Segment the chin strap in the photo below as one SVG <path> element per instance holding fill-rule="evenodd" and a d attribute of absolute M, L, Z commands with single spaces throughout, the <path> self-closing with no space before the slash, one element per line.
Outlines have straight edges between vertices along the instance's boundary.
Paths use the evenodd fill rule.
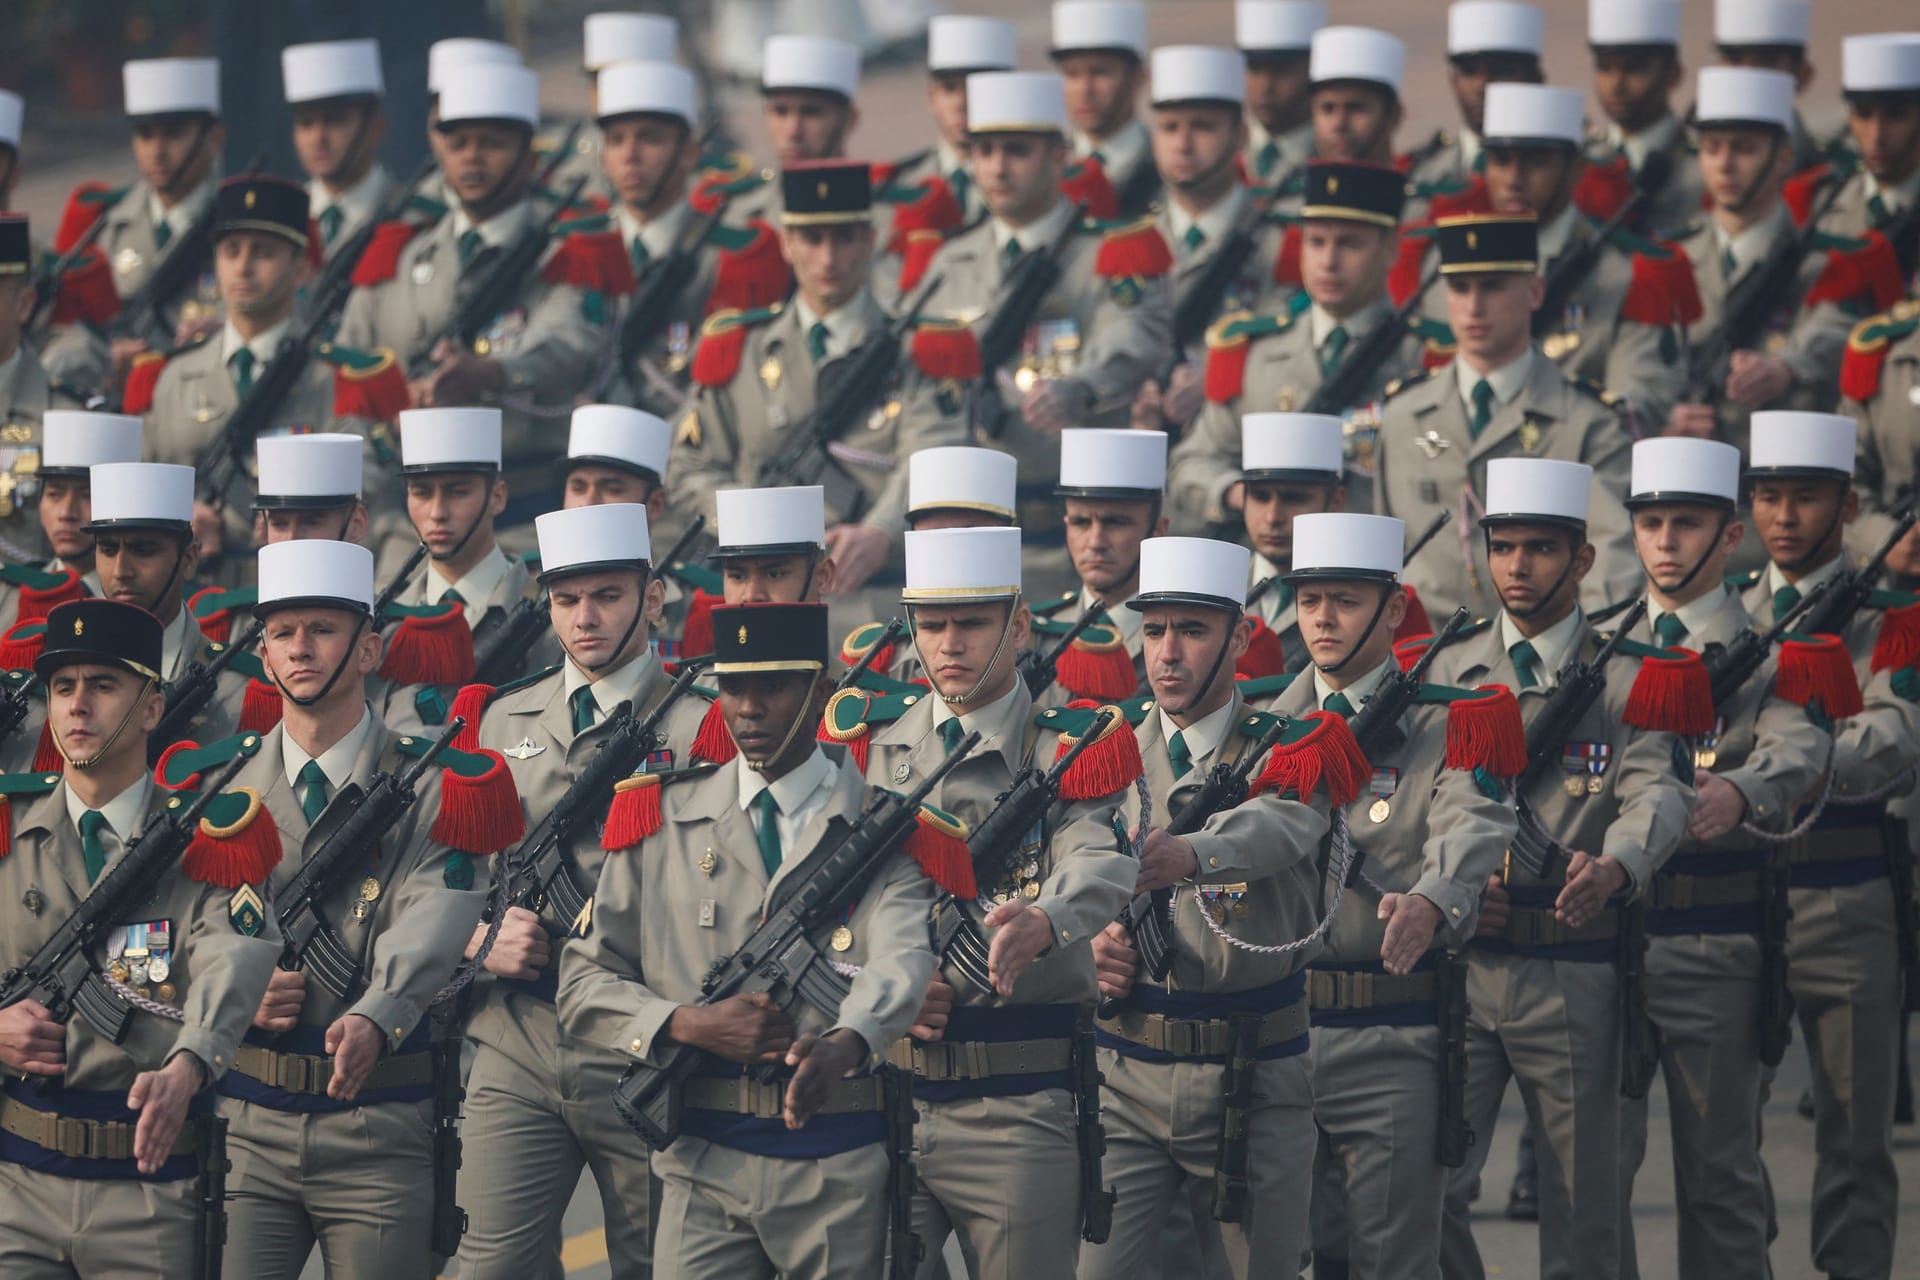
<path fill-rule="evenodd" d="M 76 759 L 67 754 L 65 747 L 57 735 L 52 735 L 56 749 L 66 763 L 76 769 L 87 770 L 105 758 L 124 733 L 148 696 L 156 690 L 158 680 L 148 676 L 139 695 L 135 698 L 114 729 L 95 755 L 85 760 Z"/>
<path fill-rule="evenodd" d="M 1205 698 L 1220 670 L 1230 646 L 1233 631 L 1245 614 L 1241 613 L 1235 615 L 1226 630 L 1222 642 L 1209 666 L 1206 677 L 1199 686 L 1195 696 L 1187 705 L 1178 709 L 1168 708 L 1163 702 L 1159 705 L 1171 715 L 1185 715 L 1198 703 Z"/>
<path fill-rule="evenodd" d="M 999 640 L 986 667 L 975 684 L 965 694 L 950 696 L 941 691 L 934 684 L 934 693 L 950 706 L 970 702 L 991 677 L 1004 653 L 1011 631 L 1011 624 L 1021 599 L 1016 594 L 1010 602 Z M 914 641 L 917 652 L 917 632 L 914 626 L 914 609 L 909 605 L 907 612 L 909 635 Z"/>
<path fill-rule="evenodd" d="M 284 698 L 298 706 L 305 707 L 317 704 L 330 693 L 344 673 L 347 665 L 352 661 L 354 647 L 369 624 L 370 616 L 362 614 L 357 622 L 345 656 L 336 666 L 328 679 L 317 693 L 308 697 L 301 697 L 292 693 L 271 668 L 266 668 L 274 684 Z"/>
<path fill-rule="evenodd" d="M 1335 674 L 1347 667 L 1365 647 L 1383 615 L 1385 606 L 1401 589 L 1398 583 L 1389 583 L 1382 595 L 1363 633 L 1350 648 L 1346 655 L 1334 664 L 1315 664 L 1317 670 L 1326 674 Z"/>
<path fill-rule="evenodd" d="M 570 661 L 581 670 L 590 674 L 605 670 L 620 662 L 635 631 L 643 620 L 646 612 L 645 599 L 646 589 L 650 579 L 650 571 L 641 571 L 641 580 L 639 606 L 620 638 L 611 656 L 603 662 L 596 664 L 583 663 L 575 657 L 564 641 L 560 639 L 556 629 L 555 638 Z"/>
<path fill-rule="evenodd" d="M 810 695 L 803 703 L 782 740 L 766 761 L 757 764 L 753 762 L 742 751 L 739 758 L 744 767 L 756 773 L 762 772 L 770 765 L 782 759 L 795 740 L 802 727 L 814 719 L 809 713 L 815 702 Z M 732 728 L 727 725 L 728 737 L 733 738 Z M 735 749 L 739 751 L 739 744 L 735 738 Z"/>

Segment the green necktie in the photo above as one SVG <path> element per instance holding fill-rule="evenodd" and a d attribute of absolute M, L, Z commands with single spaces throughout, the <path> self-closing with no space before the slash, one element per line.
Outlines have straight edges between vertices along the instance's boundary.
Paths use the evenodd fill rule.
<path fill-rule="evenodd" d="M 1687 627 L 1676 613 L 1664 613 L 1655 620 L 1654 629 L 1662 648 L 1676 648 L 1687 634 Z"/>
<path fill-rule="evenodd" d="M 1192 764 L 1191 753 L 1182 731 L 1176 731 L 1168 741 L 1168 749 L 1169 761 L 1176 780 L 1182 778 L 1191 770 Z"/>
<path fill-rule="evenodd" d="M 321 210 L 317 219 L 318 225 L 324 242 L 330 245 L 339 233 L 344 220 L 344 213 L 338 205 L 331 205 Z"/>
<path fill-rule="evenodd" d="M 1350 336 L 1343 326 L 1337 325 L 1328 334 L 1325 341 L 1322 358 L 1323 373 L 1329 373 L 1338 365 L 1350 340 Z"/>
<path fill-rule="evenodd" d="M 1723 250 L 1721 257 L 1721 264 L 1723 279 L 1728 282 L 1732 281 L 1738 266 L 1738 261 L 1732 250 L 1728 248 Z"/>
<path fill-rule="evenodd" d="M 254 377 L 255 356 L 250 348 L 242 347 L 231 356 L 230 364 L 233 371 L 235 388 L 238 395 L 242 397 L 248 395 L 253 385 Z"/>
<path fill-rule="evenodd" d="M 316 760 L 311 760 L 299 771 L 298 780 L 304 789 L 301 801 L 303 815 L 310 826 L 317 821 L 326 808 L 328 800 L 327 792 L 328 782 L 326 774 Z"/>
<path fill-rule="evenodd" d="M 1101 151 L 1096 148 L 1089 152 L 1088 158 L 1094 162 L 1103 166 L 1105 165 L 1106 159 Z"/>
<path fill-rule="evenodd" d="M 1800 601 L 1802 594 L 1797 587 L 1789 585 L 1782 587 L 1772 594 L 1773 621 L 1778 622 L 1784 619 Z"/>
<path fill-rule="evenodd" d="M 1523 639 L 1509 648 L 1510 658 L 1520 679 L 1520 687 L 1524 689 L 1538 686 L 1540 682 L 1535 670 L 1540 661 L 1538 653 L 1530 641 Z"/>
<path fill-rule="evenodd" d="M 155 225 L 153 234 L 156 247 L 160 249 L 165 249 L 171 240 L 173 233 L 172 228 L 168 222 L 162 220 Z"/>
<path fill-rule="evenodd" d="M 89 883 L 95 882 L 104 868 L 106 859 L 101 832 L 108 824 L 105 815 L 99 811 L 89 809 L 82 814 L 78 824 L 82 840 L 84 861 Z"/>
<path fill-rule="evenodd" d="M 461 234 L 458 240 L 458 251 L 461 267 L 467 267 L 484 246 L 482 237 L 478 230 L 471 228 Z"/>
<path fill-rule="evenodd" d="M 1003 249 L 1003 271 L 1011 270 L 1021 257 L 1023 250 L 1017 238 L 1009 238 Z"/>
<path fill-rule="evenodd" d="M 636 275 L 643 273 L 653 257 L 642 239 L 636 236 L 631 242 L 630 253 L 633 269 Z"/>
<path fill-rule="evenodd" d="M 1269 140 L 1259 151 L 1256 156 L 1255 167 L 1256 174 L 1263 177 L 1269 174 L 1280 157 L 1280 149 L 1276 141 Z"/>
<path fill-rule="evenodd" d="M 1473 408 L 1469 424 L 1470 436 L 1476 441 L 1487 427 L 1493 415 L 1495 394 L 1490 384 L 1484 377 L 1472 387 L 1471 396 Z"/>
<path fill-rule="evenodd" d="M 958 716 L 954 716 L 941 722 L 939 730 L 945 750 L 949 755 L 955 750 L 967 734 Z"/>
<path fill-rule="evenodd" d="M 1351 717 L 1355 710 L 1349 698 L 1341 691 L 1334 691 L 1323 700 L 1323 710 L 1334 712 L 1344 717 Z"/>
<path fill-rule="evenodd" d="M 577 735 L 589 730 L 594 725 L 597 706 L 591 686 L 583 685 L 570 696 L 573 732 Z"/>
<path fill-rule="evenodd" d="M 1876 194 L 1869 198 L 1867 208 L 1874 227 L 1882 225 L 1893 215 L 1882 195 Z"/>
<path fill-rule="evenodd" d="M 451 603 L 457 603 L 464 606 L 468 603 L 463 595 L 455 588 L 450 587 L 442 594 L 440 602 L 444 604 Z"/>
<path fill-rule="evenodd" d="M 969 173 L 964 168 L 955 170 L 949 175 L 948 183 L 956 203 L 964 212 L 969 195 L 971 182 Z"/>
<path fill-rule="evenodd" d="M 809 354 L 815 363 L 821 362 L 826 356 L 830 331 L 823 322 L 815 321 L 807 331 L 807 342 Z"/>
<path fill-rule="evenodd" d="M 770 878 L 776 874 L 782 862 L 782 851 L 777 822 L 778 805 L 770 789 L 764 789 L 751 802 L 759 815 L 758 834 L 758 847 L 766 870 Z"/>
<path fill-rule="evenodd" d="M 1196 224 L 1189 227 L 1184 236 L 1184 247 L 1190 251 L 1199 248 L 1206 238 L 1205 234 L 1200 225 Z"/>

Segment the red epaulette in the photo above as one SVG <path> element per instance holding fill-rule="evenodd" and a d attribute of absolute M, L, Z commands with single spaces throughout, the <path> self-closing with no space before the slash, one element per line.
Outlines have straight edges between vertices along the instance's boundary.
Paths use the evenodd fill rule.
<path fill-rule="evenodd" d="M 397 272 L 401 254 L 421 228 L 419 224 L 402 220 L 382 222 L 375 230 L 354 268 L 351 282 L 358 288 L 378 285 L 394 278 Z"/>
<path fill-rule="evenodd" d="M 728 309 L 712 314 L 704 323 L 693 354 L 690 369 L 692 380 L 704 387 L 719 388 L 728 385 L 739 370 L 748 330 L 743 311 Z"/>
<path fill-rule="evenodd" d="M 1904 295 L 1905 280 L 1897 254 L 1888 240 L 1878 231 L 1868 230 L 1853 242 L 1827 248 L 1827 262 L 1821 274 L 1806 294 L 1803 305 L 1809 307 L 1828 302 L 1836 304 L 1863 302 L 1874 311 L 1885 311 L 1896 305 Z"/>
<path fill-rule="evenodd" d="M 56 325 L 84 322 L 98 327 L 107 326 L 119 312 L 121 303 L 106 256 L 97 245 L 88 249 L 60 277 L 51 309 L 51 322 Z"/>
<path fill-rule="evenodd" d="M 1840 390 L 1845 397 L 1861 404 L 1869 402 L 1879 392 L 1883 368 L 1894 342 L 1913 332 L 1916 328 L 1915 319 L 1920 316 L 1920 303 L 1912 304 L 1913 315 L 1883 314 L 1870 317 L 1856 325 L 1849 337 L 1840 373 Z"/>
<path fill-rule="evenodd" d="M 1275 258 L 1273 281 L 1276 285 L 1287 288 L 1300 288 L 1303 284 L 1301 261 L 1301 232 L 1298 222 L 1290 222 L 1284 229 L 1279 249 Z"/>
<path fill-rule="evenodd" d="M 1804 226 L 1812 211 L 1813 203 L 1820 188 L 1834 171 L 1829 162 L 1814 165 L 1788 177 L 1782 187 L 1782 199 L 1797 226 Z"/>
<path fill-rule="evenodd" d="M 1262 679 L 1283 673 L 1285 669 L 1284 651 L 1278 635 L 1259 616 L 1251 616 L 1252 634 L 1247 650 L 1235 664 L 1236 679 Z"/>
<path fill-rule="evenodd" d="M 127 414 L 142 415 L 151 409 L 158 381 L 168 362 L 166 355 L 156 351 L 143 351 L 135 356 L 127 374 L 122 409 Z"/>
<path fill-rule="evenodd" d="M 1396 306 L 1404 306 L 1419 290 L 1424 280 L 1423 269 L 1427 255 L 1433 243 L 1429 231 L 1432 223 L 1422 222 L 1402 229 L 1395 261 L 1390 269 L 1387 282 L 1388 293 Z"/>
<path fill-rule="evenodd" d="M 411 391 L 394 351 L 383 348 L 368 353 L 330 344 L 321 345 L 316 354 L 323 360 L 333 365 L 335 369 L 333 411 L 337 418 L 357 418 L 374 422 L 389 422 L 411 405 Z"/>
<path fill-rule="evenodd" d="M 920 231 L 951 232 L 960 228 L 964 221 L 964 211 L 944 178 L 932 176 L 917 184 L 918 195 L 896 206 L 887 251 L 896 255 L 904 253 L 910 233 Z"/>
<path fill-rule="evenodd" d="M 1487 214 L 1492 212 L 1490 196 L 1483 178 L 1472 174 L 1460 190 L 1437 192 L 1429 198 L 1428 215 L 1433 220 L 1448 217 Z"/>
<path fill-rule="evenodd" d="M 79 184 L 72 190 L 63 209 L 52 246 L 54 252 L 60 254 L 68 253 L 85 238 L 95 222 L 102 218 L 121 193 L 105 182 L 87 181 Z"/>
<path fill-rule="evenodd" d="M 1118 197 L 1101 163 L 1092 157 L 1087 157 L 1069 166 L 1060 185 L 1061 194 L 1072 204 L 1083 207 L 1086 215 L 1099 220 L 1111 220 L 1119 215 Z"/>
<path fill-rule="evenodd" d="M 930 379 L 969 382 L 981 377 L 982 357 L 977 339 L 970 327 L 960 321 L 923 319 L 918 322 L 911 343 L 911 353 L 916 367 Z"/>
<path fill-rule="evenodd" d="M 1704 311 L 1690 260 L 1683 249 L 1671 243 L 1659 243 L 1657 248 L 1665 253 L 1636 252 L 1632 257 L 1633 276 L 1622 306 L 1622 318 L 1662 330 L 1673 325 L 1690 326 L 1700 319 Z"/>
<path fill-rule="evenodd" d="M 1118 706 L 1112 706 L 1114 713 L 1102 733 L 1077 756 L 1062 778 L 1058 794 L 1068 800 L 1092 800 L 1114 795 L 1132 784 L 1145 771 L 1136 736 Z M 1058 737 L 1055 760 L 1069 753 L 1077 740 L 1077 734 L 1063 731 Z M 1107 708 L 1091 699 L 1075 699 L 1067 704 L 1068 709 L 1094 713 Z"/>
<path fill-rule="evenodd" d="M 1589 217 L 1601 222 L 1609 220 L 1634 194 L 1633 176 L 1626 156 L 1622 152 L 1606 163 L 1588 161 L 1582 177 L 1575 187 L 1572 198 L 1577 208 Z"/>
<path fill-rule="evenodd" d="M 222 793 L 209 805 L 182 858 L 180 871 L 190 879 L 232 890 L 244 884 L 263 884 L 283 855 L 275 820 L 267 814 L 258 793 L 247 787 Z"/>
<path fill-rule="evenodd" d="M 738 249 L 722 249 L 717 256 L 714 283 L 704 313 L 710 315 L 726 309 L 745 310 L 768 306 L 786 297 L 793 287 L 792 271 L 783 254 L 778 236 L 766 222 L 756 219 L 748 226 L 753 238 Z"/>
<path fill-rule="evenodd" d="M 1173 260 L 1171 250 L 1152 217 L 1148 217 L 1105 231 L 1095 259 L 1095 273 L 1106 279 L 1141 279 L 1165 276 L 1172 270 Z"/>
<path fill-rule="evenodd" d="M 617 229 L 593 230 L 567 233 L 555 251 L 548 258 L 541 272 L 544 281 L 610 296 L 630 296 L 635 287 L 631 258 L 625 241 Z"/>

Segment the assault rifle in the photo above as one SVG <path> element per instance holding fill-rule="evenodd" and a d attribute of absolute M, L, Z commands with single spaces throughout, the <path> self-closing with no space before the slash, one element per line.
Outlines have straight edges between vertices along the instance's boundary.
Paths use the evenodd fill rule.
<path fill-rule="evenodd" d="M 1533 315 L 1532 332 L 1536 341 L 1549 335 L 1559 323 L 1574 293 L 1591 273 L 1612 236 L 1624 228 L 1636 224 L 1642 211 L 1665 185 L 1671 168 L 1671 159 L 1664 151 L 1649 154 L 1634 178 L 1634 192 L 1609 219 L 1588 236 L 1560 255 L 1546 277 L 1543 302 Z"/>
<path fill-rule="evenodd" d="M 1060 279 L 1060 258 L 1067 245 L 1082 231 L 1085 220 L 1085 205 L 1078 206 L 1059 235 L 1043 248 L 1025 250 L 1006 277 L 990 319 L 978 336 L 982 362 L 982 377 L 990 382 L 997 370 L 1017 355 L 1042 301 Z"/>
<path fill-rule="evenodd" d="M 1859 569 L 1844 569 L 1828 582 L 1829 589 L 1820 604 L 1803 616 L 1799 629 L 1802 633 L 1842 636 L 1858 611 L 1869 603 L 1876 584 L 1884 572 L 1888 556 L 1916 524 L 1916 512 L 1909 507 L 1899 515 L 1893 528 L 1874 556 Z"/>
<path fill-rule="evenodd" d="M 95 218 L 83 236 L 64 254 L 43 261 L 34 278 L 35 299 L 33 306 L 22 328 L 22 333 L 31 333 L 59 293 L 64 276 L 72 270 L 95 244 L 108 223 L 105 209 Z"/>
<path fill-rule="evenodd" d="M 1374 692 L 1351 718 L 1350 728 L 1363 753 L 1370 759 L 1380 755 L 1387 744 L 1386 737 L 1419 694 L 1427 673 L 1439 653 L 1469 621 L 1469 610 L 1459 607 L 1410 670 L 1403 671 L 1392 663 Z"/>
<path fill-rule="evenodd" d="M 889 620 L 880 636 L 861 658 L 836 683 L 835 692 L 856 686 L 862 676 L 871 670 L 878 656 L 892 644 L 906 629 L 906 622 L 896 617 Z"/>
<path fill-rule="evenodd" d="M 210 268 L 213 225 L 218 211 L 217 193 L 213 194 L 188 228 L 171 242 L 172 248 L 160 259 L 144 285 L 124 300 L 111 328 L 112 336 L 122 338 L 159 336 L 159 345 L 170 349 L 174 335 L 163 314 Z M 256 152 L 248 164 L 239 171 L 241 175 L 258 172 L 266 165 L 266 152 Z"/>
<path fill-rule="evenodd" d="M 1280 190 L 1277 185 L 1252 198 L 1226 238 L 1208 260 L 1204 268 L 1175 298 L 1172 315 L 1172 350 L 1157 379 L 1165 388 L 1175 368 L 1186 360 L 1189 349 L 1201 341 L 1220 312 L 1224 299 L 1255 249 L 1258 232 L 1265 223 Z"/>
<path fill-rule="evenodd" d="M 149 737 L 149 763 L 155 763 L 166 749 L 187 736 L 193 723 L 217 689 L 219 679 L 240 655 L 251 652 L 258 645 L 264 630 L 264 619 L 256 617 L 247 631 L 238 642 L 211 645 L 213 656 L 207 663 L 193 661 L 178 679 L 163 686 L 162 692 L 165 709 L 161 720 Z"/>
<path fill-rule="evenodd" d="M 1402 306 L 1398 308 L 1344 354 L 1339 364 L 1327 377 L 1309 400 L 1303 412 L 1343 417 L 1348 409 L 1358 402 L 1369 380 L 1377 376 L 1388 363 L 1394 350 L 1408 336 L 1407 324 L 1438 275 L 1437 271 L 1428 276 Z"/>
<path fill-rule="evenodd" d="M 1077 639 L 1091 626 L 1104 623 L 1109 619 L 1104 605 L 1098 603 L 1086 610 L 1078 621 L 1054 646 L 1044 653 L 1031 649 L 1020 652 L 1016 659 L 1016 667 L 1030 695 L 1037 697 L 1055 681 L 1059 661 Z"/>
<path fill-rule="evenodd" d="M 1795 622 L 1823 599 L 1831 586 L 1831 582 L 1822 584 L 1803 596 L 1788 613 L 1763 633 L 1744 627 L 1731 643 L 1724 646 L 1710 645 L 1702 657 L 1710 680 L 1712 701 L 1716 710 L 1726 709 L 1731 700 L 1764 663 L 1775 644 L 1794 628 Z"/>

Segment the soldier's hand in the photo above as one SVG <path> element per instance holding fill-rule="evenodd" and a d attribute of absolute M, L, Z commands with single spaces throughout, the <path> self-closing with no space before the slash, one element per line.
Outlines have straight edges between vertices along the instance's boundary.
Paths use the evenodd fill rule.
<path fill-rule="evenodd" d="M 1758 409 L 1785 396 L 1794 386 L 1794 373 L 1781 357 L 1749 351 L 1734 351 L 1731 355 L 1726 391 L 1728 399 L 1747 410 Z"/>
<path fill-rule="evenodd" d="M 1145 839 L 1139 861 L 1139 869 L 1134 892 L 1136 896 L 1171 886 L 1196 875 L 1198 870 L 1197 854 L 1189 840 L 1181 836 L 1170 835 L 1162 828 L 1150 828 Z"/>
<path fill-rule="evenodd" d="M 1129 411 L 1129 427 L 1136 430 L 1165 430 L 1167 425 L 1164 400 L 1162 390 L 1158 382 L 1148 378 L 1143 384 L 1131 403 Z"/>
<path fill-rule="evenodd" d="M 1887 553 L 1886 564 L 1890 573 L 1907 578 L 1920 577 L 1920 525 L 1916 525 Z"/>
<path fill-rule="evenodd" d="M 224 550 L 224 527 L 221 512 L 209 503 L 196 499 L 193 506 L 192 531 L 201 556 L 203 560 L 219 557 Z"/>
<path fill-rule="evenodd" d="M 1095 936 L 1091 943 L 1101 999 L 1125 999 L 1133 988 L 1138 966 L 1138 953 L 1134 947 L 1132 933 L 1116 920 Z"/>
<path fill-rule="evenodd" d="M 1042 379 L 1034 382 L 1022 396 L 1021 409 L 1023 416 L 1030 427 L 1045 434 L 1058 434 L 1061 430 L 1081 425 L 1091 402 L 1091 394 L 1077 383 L 1059 379 Z"/>
<path fill-rule="evenodd" d="M 303 972 L 277 969 L 271 975 L 268 986 L 254 1018 L 254 1025 L 262 1030 L 275 1033 L 289 1031 L 296 1025 L 303 1007 L 306 993 L 306 980 Z"/>
<path fill-rule="evenodd" d="M 333 1058 L 333 1069 L 327 1092 L 329 1097 L 337 1101 L 351 1102 L 385 1050 L 385 1037 L 379 1027 L 367 1016 L 350 1012 L 336 1020 L 326 1031 L 323 1050 Z"/>
<path fill-rule="evenodd" d="M 936 1042 L 942 1039 L 955 999 L 955 991 L 937 969 L 930 980 L 920 1009 L 910 1030 L 912 1037 L 927 1042 Z"/>
<path fill-rule="evenodd" d="M 828 594 L 834 596 L 850 595 L 862 589 L 874 572 L 884 565 L 893 545 L 893 537 L 887 530 L 870 524 L 841 524 L 825 530 L 826 551 L 834 562 L 833 585 Z"/>
<path fill-rule="evenodd" d="M 13 1071 L 31 1075 L 59 1076 L 65 1069 L 65 1026 L 55 1020 L 44 1006 L 32 999 L 26 999 L 0 1011 L 0 1062 Z"/>
<path fill-rule="evenodd" d="M 1683 403 L 1675 405 L 1670 409 L 1664 435 L 1711 440 L 1718 426 L 1717 413 L 1713 407 L 1700 404 Z"/>
<path fill-rule="evenodd" d="M 1409 973 L 1428 949 L 1443 918 L 1440 909 L 1423 895 L 1390 893 L 1383 896 L 1377 911 L 1377 919 L 1388 922 L 1381 949 L 1382 964 L 1388 973 L 1397 976 Z"/>
<path fill-rule="evenodd" d="M 438 366 L 416 385 L 416 398 L 423 407 L 462 407 L 481 403 L 505 385 L 505 373 L 498 361 L 478 356 L 449 340 L 442 339 L 431 354 Z"/>
<path fill-rule="evenodd" d="M 870 1053 L 863 1038 L 849 1029 L 841 1028 L 822 1036 L 810 1034 L 800 1037 L 787 1051 L 785 1063 L 796 1070 L 786 1089 L 783 1116 L 787 1129 L 797 1132 L 827 1102 L 833 1083 L 857 1070 Z"/>
<path fill-rule="evenodd" d="M 1510 896 L 1498 876 L 1489 876 L 1481 902 L 1475 936 L 1484 937 L 1497 937 L 1504 933 L 1510 918 Z"/>
<path fill-rule="evenodd" d="M 993 931 L 989 952 L 989 978 L 996 992 L 1005 997 L 1011 997 L 1016 983 L 1026 968 L 1052 945 L 1054 933 L 1051 919 L 1043 909 L 1016 899 L 995 906 L 983 919 L 982 924 Z"/>
<path fill-rule="evenodd" d="M 519 907 L 510 907 L 502 921 L 495 943 L 482 967 L 496 975 L 522 981 L 537 981 L 551 961 L 551 947 L 549 939 L 536 913 Z"/>
<path fill-rule="evenodd" d="M 666 1027 L 668 1037 L 676 1042 L 693 1045 L 727 1061 L 748 1065 L 781 1061 L 793 1042 L 794 1026 L 789 1016 L 765 992 L 733 996 L 709 1006 L 684 1005 L 675 1009 Z"/>
<path fill-rule="evenodd" d="M 156 1174 L 167 1160 L 185 1122 L 190 1101 L 205 1085 L 207 1078 L 204 1066 L 191 1052 L 175 1053 L 160 1070 L 138 1073 L 129 1091 L 126 1106 L 140 1114 L 135 1129 L 133 1151 L 139 1172 L 148 1175 Z"/>
<path fill-rule="evenodd" d="M 1191 364 L 1183 363 L 1175 368 L 1163 397 L 1163 412 L 1165 419 L 1177 429 L 1183 429 L 1197 417 L 1204 400 L 1204 384 L 1199 374 Z"/>
<path fill-rule="evenodd" d="M 1727 780 L 1704 769 L 1696 769 L 1694 780 L 1697 796 L 1693 815 L 1689 824 L 1689 834 L 1697 840 L 1711 841 L 1727 834 L 1747 816 L 1748 802 L 1739 789 Z"/>
<path fill-rule="evenodd" d="M 1609 899 L 1628 882 L 1625 868 L 1611 854 L 1595 858 L 1583 851 L 1575 851 L 1569 858 L 1566 884 L 1555 901 L 1556 918 L 1562 923 L 1575 928 L 1583 926 L 1604 910 Z"/>

